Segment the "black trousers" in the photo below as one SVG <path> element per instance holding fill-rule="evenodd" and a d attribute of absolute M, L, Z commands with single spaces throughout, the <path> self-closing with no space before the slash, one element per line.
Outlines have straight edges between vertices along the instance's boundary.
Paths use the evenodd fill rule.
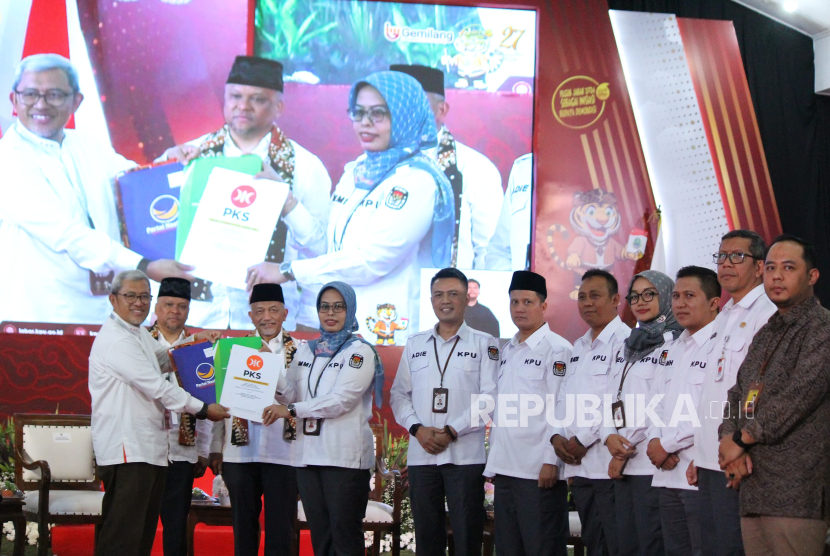
<path fill-rule="evenodd" d="M 566 556 L 569 531 L 568 506 L 568 490 L 566 481 L 560 480 L 550 489 L 539 489 L 538 480 L 521 479 L 498 474 L 494 479 L 495 493 L 495 537 L 496 553 L 500 556 Z"/>
<path fill-rule="evenodd" d="M 290 556 L 294 534 L 294 521 L 297 510 L 297 486 L 296 469 L 290 466 L 265 463 L 235 463 L 225 462 L 222 467 L 223 471 L 222 475 L 229 492 L 234 535 L 235 556 L 257 556 L 260 542 L 260 525 L 259 521 L 264 496 L 265 543 L 264 550 L 265 556 Z"/>
<path fill-rule="evenodd" d="M 416 538 L 416 552 L 418 556 L 445 556 L 447 544 L 445 500 L 453 533 L 456 556 L 481 555 L 485 514 L 484 503 L 484 464 L 458 465 L 446 464 L 442 465 L 417 465 L 408 467 L 411 506 Z"/>
<path fill-rule="evenodd" d="M 369 494 L 370 470 L 365 470 L 325 466 L 309 466 L 297 469 L 297 482 L 306 517 L 310 530 L 313 549 L 315 556 L 364 556 L 365 552 L 364 542 L 363 525 Z"/>
<path fill-rule="evenodd" d="M 665 556 L 660 511 L 660 503 L 659 488 L 651 486 L 652 480 L 652 475 L 625 475 L 622 479 L 614 481 L 620 545 L 620 556 L 636 555 L 649 556 Z M 634 528 L 629 528 L 632 517 Z"/>
<path fill-rule="evenodd" d="M 169 461 L 160 515 L 163 528 L 163 550 L 164 556 L 187 556 L 187 540 L 186 536 L 188 515 L 190 510 L 194 477 L 194 464 L 184 461 Z"/>
<path fill-rule="evenodd" d="M 158 523 L 167 472 L 167 467 L 157 466 L 146 463 L 125 463 L 113 465 L 99 466 L 97 470 L 105 489 L 102 505 L 102 522 L 96 543 L 95 556 L 150 556 Z"/>
<path fill-rule="evenodd" d="M 614 485 L 612 479 L 591 479 L 580 477 L 574 477 L 571 481 L 570 488 L 581 524 L 581 534 L 589 556 L 619 556 L 619 548 Z"/>
<path fill-rule="evenodd" d="M 703 556 L 744 556 L 739 507 L 739 491 L 725 487 L 727 480 L 723 472 L 698 467 L 699 517 Z"/>

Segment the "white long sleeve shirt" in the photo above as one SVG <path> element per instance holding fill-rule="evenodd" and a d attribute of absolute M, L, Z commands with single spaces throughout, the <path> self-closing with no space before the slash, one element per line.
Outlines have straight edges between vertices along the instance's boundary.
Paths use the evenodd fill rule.
<path fill-rule="evenodd" d="M 374 352 L 371 346 L 356 340 L 332 357 L 315 357 L 307 342 L 300 345 L 288 370 L 287 380 L 278 382 L 277 400 L 284 404 L 294 403 L 297 418 L 298 436 L 302 436 L 302 465 L 327 466 L 357 469 L 372 469 L 375 464 L 374 438 L 369 423 L 372 416 L 372 402 L 375 367 Z M 303 419 L 323 419 L 318 436 L 303 435 Z"/>
<path fill-rule="evenodd" d="M 572 345 L 563 338 L 551 331 L 546 323 L 523 342 L 519 342 L 517 333 L 502 350 L 498 374 L 496 406 L 493 419 L 495 425 L 490 430 L 490 449 L 484 475 L 489 476 L 501 475 L 534 480 L 538 479 L 543 464 L 556 465 L 562 471 L 563 462 L 558 458 L 550 442 L 554 429 L 547 419 L 547 404 L 555 402 L 567 371 L 567 364 L 571 357 Z M 514 396 L 515 400 L 499 400 L 505 396 Z M 526 413 L 526 424 L 522 422 L 522 413 Z M 500 414 L 501 409 L 505 410 L 507 415 Z M 532 396 L 536 399 L 532 402 L 528 399 Z M 528 398 L 523 404 L 522 397 Z"/>
<path fill-rule="evenodd" d="M 124 247 L 121 242 L 113 185 L 115 175 L 136 165 L 93 137 L 68 129 L 61 143 L 35 136 L 17 120 L 0 140 L 0 165 L 5 175 L 0 182 L 0 243 L 5 263 L 0 270 L 0 320 L 94 324 L 104 321 L 111 309 L 107 296 L 91 296 L 89 272 L 104 273 L 135 269 L 141 259 L 140 255 Z"/>
<path fill-rule="evenodd" d="M 745 358 L 753 337 L 777 310 L 766 294 L 762 284 L 751 290 L 737 305 L 732 298 L 724 307 L 715 321 L 718 334 L 715 345 L 712 351 L 711 364 L 707 366 L 698 407 L 698 414 L 701 424 L 695 431 L 693 455 L 696 466 L 720 472 L 718 461 L 719 438 L 718 429 L 723 420 L 724 407 L 726 406 L 728 390 L 736 383 L 738 371 Z"/>
<path fill-rule="evenodd" d="M 432 265 L 432 243 L 430 231 L 432 224 L 437 187 L 433 177 L 425 171 L 404 164 L 371 191 L 355 188 L 353 174 L 354 162 L 349 162 L 332 196 L 332 206 L 328 224 L 328 245 L 326 254 L 293 262 L 292 271 L 301 287 L 312 287 L 317 292 L 323 284 L 337 280 L 344 281 L 353 287 L 357 296 L 359 334 L 371 341 L 376 338 L 366 325 L 366 316 L 376 316 L 376 307 L 385 304 L 394 304 L 400 324 L 408 318 L 408 327 L 395 333 L 396 344 L 403 344 L 409 334 L 418 331 L 421 262 Z"/>
<path fill-rule="evenodd" d="M 515 161 L 510 173 L 502 207 L 496 230 L 487 248 L 485 268 L 493 270 L 521 270 L 528 267 L 528 250 L 531 234 L 531 210 L 533 170 L 533 161 L 532 154 L 526 154 Z"/>
<path fill-rule="evenodd" d="M 601 401 L 606 390 L 606 383 L 615 353 L 630 333 L 630 328 L 617 316 L 603 330 L 595 340 L 591 339 L 592 333 L 590 329 L 575 343 L 564 384 L 560 388 L 555 412 L 557 419 L 562 420 L 567 416 L 567 406 L 569 402 L 573 408 L 572 420 L 563 427 L 554 427 L 554 434 L 558 434 L 567 439 L 576 436 L 588 450 L 578 465 L 565 464 L 564 478 L 581 477 L 591 479 L 608 479 L 608 468 L 611 458 L 609 453 L 601 441 L 603 407 L 601 403 L 594 409 L 598 412 L 599 420 L 581 425 L 577 419 L 580 409 L 579 396 L 595 396 Z"/>
<path fill-rule="evenodd" d="M 295 261 L 315 256 L 325 249 L 325 233 L 330 210 L 331 179 L 320 158 L 290 139 L 295 155 L 294 183 L 291 191 L 299 203 L 283 219 L 288 229 L 284 261 Z M 251 329 L 246 292 L 214 283 L 210 288 L 214 299 L 210 302 L 194 300 L 191 304 L 190 322 L 195 326 L 217 328 Z M 284 325 L 289 330 L 294 330 L 296 323 L 316 327 L 319 323 L 316 308 L 317 288 L 299 288 L 296 282 L 282 285 L 288 316 Z M 269 131 L 250 154 L 260 157 L 266 165 L 270 165 L 269 151 L 272 135 Z M 229 157 L 238 157 L 244 154 L 229 136 L 223 147 L 223 155 Z M 205 141 L 206 135 L 187 143 L 196 146 Z"/>
<path fill-rule="evenodd" d="M 165 411 L 198 413 L 204 404 L 167 379 L 163 374 L 172 371 L 167 349 L 154 339 L 144 327 L 131 325 L 112 312 L 110 317 L 105 321 L 93 343 L 89 358 L 89 389 L 91 394 L 93 447 L 98 465 L 111 465 L 125 463 L 143 462 L 166 467 L 168 459 L 168 438 Z"/>
<path fill-rule="evenodd" d="M 447 464 L 464 465 L 485 463 L 484 439 L 486 422 L 479 418 L 474 427 L 470 408 L 474 397 L 480 394 L 495 395 L 499 360 L 498 341 L 491 336 L 462 324 L 455 336 L 445 340 L 436 332 L 438 327 L 410 336 L 404 349 L 390 395 L 390 404 L 397 423 L 408 430 L 414 423 L 443 429 L 448 424 L 458 433 L 458 439 L 437 455 L 428 454 L 416 439 L 410 438 L 407 460 L 408 465 L 438 465 Z M 441 387 L 448 389 L 447 412 L 433 413 L 433 389 Z M 446 363 L 446 371 L 442 380 L 438 360 L 442 369 Z"/>

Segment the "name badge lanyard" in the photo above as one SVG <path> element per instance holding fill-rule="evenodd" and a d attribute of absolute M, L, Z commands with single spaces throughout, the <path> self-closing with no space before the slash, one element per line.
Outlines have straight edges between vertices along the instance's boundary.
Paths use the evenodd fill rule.
<path fill-rule="evenodd" d="M 622 391 L 625 379 L 636 362 L 626 362 L 624 367 L 615 402 L 612 403 L 611 408 L 615 427 L 619 430 L 620 429 L 625 428 L 625 411 L 622 399 Z M 619 356 L 619 351 L 618 351 L 615 358 Z"/>
<path fill-rule="evenodd" d="M 750 384 L 746 399 L 745 398 L 744 409 L 745 416 L 749 419 L 753 418 L 758 404 L 758 399 L 763 390 L 764 386 L 763 381 L 766 369 L 768 364 L 792 326 L 791 323 L 785 330 L 770 353 L 766 355 L 757 379 Z"/>
<path fill-rule="evenodd" d="M 342 349 L 345 344 L 345 341 L 326 362 L 322 368 L 316 382 L 314 389 L 311 388 L 311 376 L 313 372 L 317 357 L 317 355 L 314 355 L 309 372 L 307 383 L 308 392 L 312 399 L 315 399 L 317 394 L 322 377 L 329 364 L 337 355 Z M 304 418 L 303 421 L 304 434 L 308 436 L 319 436 L 323 419 L 317 418 Z"/>
<path fill-rule="evenodd" d="M 433 335 L 433 344 L 436 361 L 440 375 L 440 387 L 433 389 L 433 400 L 432 409 L 433 413 L 447 413 L 448 409 L 448 389 L 443 387 L 443 382 L 447 367 L 451 358 L 461 337 L 457 337 L 442 368 L 438 354 L 437 347 L 437 341 Z"/>

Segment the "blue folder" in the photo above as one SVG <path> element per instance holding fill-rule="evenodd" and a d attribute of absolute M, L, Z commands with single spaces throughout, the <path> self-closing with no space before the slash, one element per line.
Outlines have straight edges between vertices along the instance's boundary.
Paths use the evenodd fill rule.
<path fill-rule="evenodd" d="M 183 167 L 179 162 L 150 167 L 128 172 L 118 176 L 117 181 L 119 200 L 119 215 L 122 221 L 123 240 L 126 246 L 150 260 L 165 259 L 174 259 L 176 250 L 176 232 L 178 225 L 180 187 L 171 187 L 168 178 L 169 174 L 182 171 Z"/>
<path fill-rule="evenodd" d="M 211 342 L 204 342 L 192 343 L 174 347 L 169 353 L 172 360 L 182 388 L 194 397 L 207 404 L 216 403 L 216 396 L 213 348 Z"/>

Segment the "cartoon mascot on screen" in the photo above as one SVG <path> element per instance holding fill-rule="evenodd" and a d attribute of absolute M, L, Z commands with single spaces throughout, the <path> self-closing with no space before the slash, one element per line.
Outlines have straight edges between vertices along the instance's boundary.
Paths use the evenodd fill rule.
<path fill-rule="evenodd" d="M 367 327 L 377 337 L 376 341 L 376 345 L 387 345 L 392 346 L 396 345 L 394 337 L 396 331 L 401 330 L 406 330 L 408 327 L 408 318 L 401 318 L 399 323 L 395 305 L 387 303 L 377 305 L 376 320 L 375 316 L 369 316 L 366 320 Z"/>
<path fill-rule="evenodd" d="M 575 288 L 569 295 L 570 299 L 577 300 L 582 275 L 589 269 L 596 268 L 610 271 L 617 260 L 635 260 L 643 257 L 644 241 L 641 250 L 632 252 L 612 237 L 617 234 L 621 226 L 621 217 L 617 207 L 617 201 L 614 195 L 601 189 L 594 189 L 575 193 L 569 220 L 572 229 L 577 235 L 568 247 L 564 262 L 556 252 L 554 241 L 556 234 L 560 233 L 566 241 L 569 236 L 568 230 L 560 224 L 551 225 L 547 234 L 547 242 L 551 256 L 560 267 L 574 272 Z M 640 236 L 631 236 L 638 240 Z"/>

